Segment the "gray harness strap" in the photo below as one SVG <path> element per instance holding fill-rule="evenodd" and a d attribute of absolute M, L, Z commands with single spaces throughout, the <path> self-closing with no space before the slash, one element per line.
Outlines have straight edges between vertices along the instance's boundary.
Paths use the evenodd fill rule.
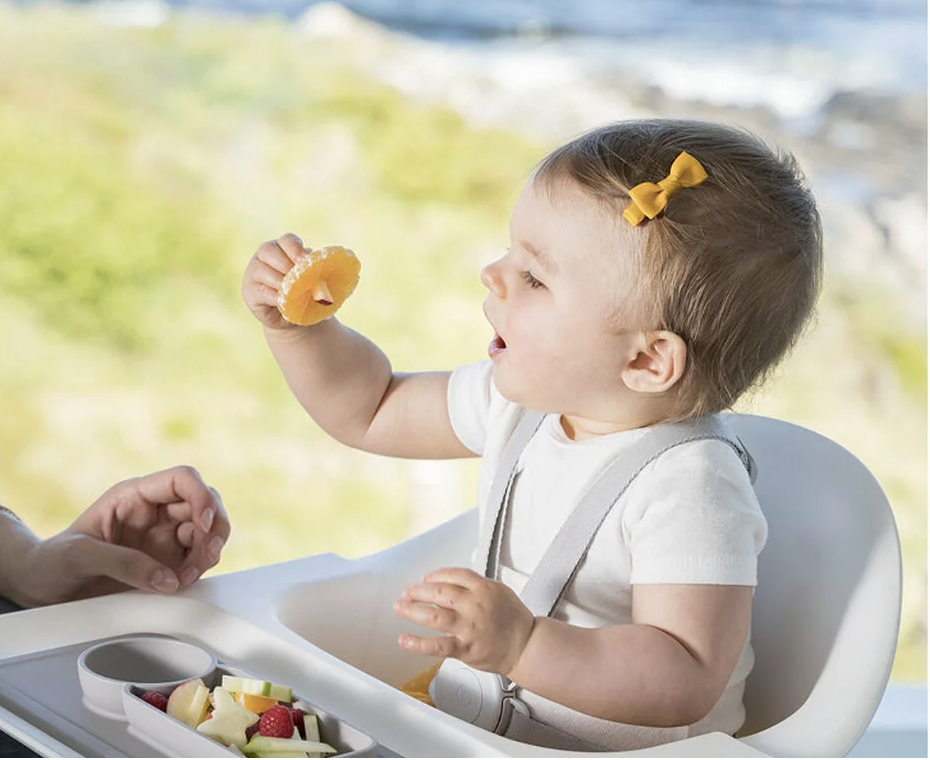
<path fill-rule="evenodd" d="M 561 527 L 522 590 L 520 598 L 535 616 L 549 616 L 574 578 L 598 530 L 612 508 L 640 472 L 663 453 L 679 445 L 698 440 L 720 440 L 733 448 L 754 480 L 755 470 L 754 462 L 742 444 L 734 441 L 716 417 L 707 417 L 680 423 L 661 424 L 650 429 L 627 453 L 610 464 L 583 495 Z M 520 701 L 514 684 L 504 676 L 475 670 L 455 659 L 447 658 L 429 688 L 435 704 L 445 711 L 499 734 L 533 735 L 547 746 L 562 749 L 584 750 L 596 748 L 577 737 L 533 719 L 527 707 Z M 477 560 L 484 558 L 485 577 L 496 578 L 499 569 L 501 542 L 520 455 L 542 423 L 545 414 L 526 411 L 505 446 L 489 494 L 486 518 L 479 537 Z"/>

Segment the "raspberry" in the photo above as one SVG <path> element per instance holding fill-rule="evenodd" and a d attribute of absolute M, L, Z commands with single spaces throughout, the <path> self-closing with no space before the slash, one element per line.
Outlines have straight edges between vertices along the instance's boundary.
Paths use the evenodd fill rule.
<path fill-rule="evenodd" d="M 293 737 L 294 722 L 287 707 L 279 705 L 268 710 L 262 714 L 259 724 L 259 734 L 266 737 L 289 738 Z"/>
<path fill-rule="evenodd" d="M 147 691 L 142 694 L 141 699 L 160 710 L 166 712 L 168 699 L 165 695 L 155 692 Z"/>
<path fill-rule="evenodd" d="M 297 729 L 302 739 L 306 739 L 303 717 L 306 713 L 305 711 L 299 708 L 285 706 L 291 716 L 293 722 L 293 726 Z"/>

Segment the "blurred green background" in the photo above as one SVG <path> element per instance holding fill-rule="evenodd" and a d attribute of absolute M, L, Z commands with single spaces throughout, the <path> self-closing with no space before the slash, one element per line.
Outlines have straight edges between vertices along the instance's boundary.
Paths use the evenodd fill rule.
<path fill-rule="evenodd" d="M 506 245 L 508 212 L 530 168 L 553 143 L 512 132 L 471 127 L 452 111 L 406 97 L 366 75 L 360 50 L 326 38 L 308 42 L 283 21 L 176 14 L 152 29 L 107 26 L 82 6 L 14 6 L 0 4 L 0 496 L 42 535 L 59 530 L 114 481 L 180 463 L 192 464 L 221 492 L 235 529 L 217 573 L 331 551 L 351 558 L 387 547 L 472 505 L 477 463 L 396 461 L 350 451 L 324 437 L 291 397 L 238 293 L 243 267 L 260 242 L 292 230 L 314 246 L 342 243 L 357 251 L 363 263 L 362 282 L 340 317 L 382 345 L 399 370 L 447 368 L 484 357 L 489 331 L 479 309 L 484 295 L 477 271 Z M 907 321 L 894 295 L 866 280 L 829 278 L 816 325 L 767 388 L 741 404 L 740 409 L 796 421 L 840 441 L 871 468 L 894 504 L 905 553 L 905 606 L 901 640 L 893 678 L 926 679 L 926 329 Z"/>

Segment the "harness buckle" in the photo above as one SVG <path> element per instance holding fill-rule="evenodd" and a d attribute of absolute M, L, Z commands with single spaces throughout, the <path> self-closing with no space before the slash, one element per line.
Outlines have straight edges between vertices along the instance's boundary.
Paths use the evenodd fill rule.
<path fill-rule="evenodd" d="M 498 674 L 475 670 L 455 658 L 446 658 L 429 686 L 429 694 L 435 706 L 445 712 L 486 730 L 501 735 L 506 731 L 515 712 L 529 717 L 529 710 L 516 695 L 516 688 L 509 680 Z"/>

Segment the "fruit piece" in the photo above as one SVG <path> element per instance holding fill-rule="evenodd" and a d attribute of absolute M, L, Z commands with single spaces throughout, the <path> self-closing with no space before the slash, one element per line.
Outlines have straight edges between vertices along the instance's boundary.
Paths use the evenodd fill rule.
<path fill-rule="evenodd" d="M 276 701 L 291 703 L 292 699 L 292 688 L 260 679 L 246 678 L 224 675 L 221 682 L 221 687 L 232 693 L 247 694 L 270 697 Z"/>
<path fill-rule="evenodd" d="M 214 689 L 213 695 L 215 706 L 210 719 L 202 722 L 196 727 L 197 731 L 225 745 L 233 745 L 240 749 L 247 744 L 246 729 L 258 721 L 259 716 L 245 708 L 232 698 L 231 694 L 221 687 Z"/>
<path fill-rule="evenodd" d="M 142 694 L 140 698 L 154 707 L 164 712 L 167 711 L 168 698 L 163 694 L 157 692 L 147 691 Z"/>
<path fill-rule="evenodd" d="M 302 709 L 292 706 L 285 705 L 285 706 L 289 713 L 293 722 L 295 729 L 297 729 L 300 734 L 300 738 L 306 738 L 303 734 L 304 725 L 303 718 L 306 713 Z"/>
<path fill-rule="evenodd" d="M 320 740 L 319 721 L 317 716 L 313 714 L 307 714 L 305 713 L 303 717 L 304 731 L 304 738 L 308 741 L 314 741 L 319 742 Z"/>
<path fill-rule="evenodd" d="M 268 737 L 257 734 L 241 749 L 247 754 L 254 755 L 263 755 L 267 753 L 296 752 L 315 752 L 327 754 L 336 754 L 336 749 L 325 743 L 302 740 Z"/>
<path fill-rule="evenodd" d="M 235 698 L 237 702 L 248 710 L 259 715 L 278 705 L 278 700 L 270 696 L 262 696 L 262 695 L 239 692 Z"/>
<path fill-rule="evenodd" d="M 233 693 L 244 693 L 267 696 L 272 686 L 271 682 L 258 679 L 246 678 L 224 675 L 221 682 L 221 687 L 227 691 Z"/>
<path fill-rule="evenodd" d="M 308 741 L 318 742 L 321 740 L 317 715 L 304 713 L 303 718 L 303 737 Z M 321 752 L 306 752 L 308 758 L 319 758 L 323 756 Z"/>
<path fill-rule="evenodd" d="M 276 684 L 272 684 L 267 695 L 280 702 L 289 703 L 293 700 L 291 687 Z"/>
<path fill-rule="evenodd" d="M 266 737 L 291 738 L 295 728 L 291 715 L 287 707 L 282 705 L 278 705 L 267 711 L 261 716 L 259 726 L 259 734 Z"/>
<path fill-rule="evenodd" d="M 185 682 L 176 687 L 168 698 L 166 706 L 167 714 L 192 727 L 196 727 L 204 718 L 208 710 L 210 693 L 201 678 L 197 678 Z"/>
<path fill-rule="evenodd" d="M 278 291 L 277 306 L 283 317 L 289 322 L 300 325 L 311 325 L 330 317 L 337 311 L 354 290 L 358 282 L 361 265 L 354 252 L 341 246 L 331 246 L 318 250 L 308 250 L 305 256 L 297 262 L 283 278 Z"/>

